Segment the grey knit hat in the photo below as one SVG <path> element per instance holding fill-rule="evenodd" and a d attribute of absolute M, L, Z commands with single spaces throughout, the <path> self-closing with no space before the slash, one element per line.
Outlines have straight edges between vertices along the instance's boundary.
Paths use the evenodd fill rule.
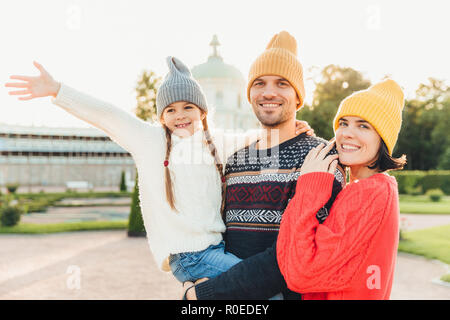
<path fill-rule="evenodd" d="M 157 115 L 159 120 L 164 109 L 171 104 L 178 101 L 186 101 L 194 104 L 203 110 L 207 112 L 207 103 L 205 95 L 197 81 L 193 77 L 188 67 L 177 58 L 170 56 L 165 59 L 169 67 L 169 71 L 164 78 L 163 82 L 160 86 L 157 92 L 156 99 Z"/>

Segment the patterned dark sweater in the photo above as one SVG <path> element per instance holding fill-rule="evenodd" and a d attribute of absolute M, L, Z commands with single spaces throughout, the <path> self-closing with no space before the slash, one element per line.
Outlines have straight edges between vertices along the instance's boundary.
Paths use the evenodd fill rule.
<path fill-rule="evenodd" d="M 283 212 L 296 190 L 296 183 L 305 157 L 311 149 L 322 142 L 327 143 L 324 139 L 312 137 L 302 134 L 268 150 L 257 150 L 254 143 L 247 147 L 238 151 L 228 159 L 225 171 L 226 177 L 226 201 L 224 211 L 227 229 L 224 236 L 226 246 L 226 250 L 245 260 L 219 276 L 196 286 L 196 292 L 198 299 L 267 299 L 282 291 L 285 299 L 299 299 L 299 295 L 288 290 L 286 283 L 279 270 L 276 258 L 276 241 Z M 332 196 L 328 202 L 316 215 L 320 223 L 324 221 L 335 198 L 344 185 L 344 177 L 341 172 L 336 170 Z M 337 153 L 334 148 L 330 153 Z"/>

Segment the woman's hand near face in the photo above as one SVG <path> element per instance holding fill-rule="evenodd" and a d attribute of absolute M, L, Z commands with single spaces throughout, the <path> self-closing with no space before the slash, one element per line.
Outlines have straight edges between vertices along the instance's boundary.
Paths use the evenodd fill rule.
<path fill-rule="evenodd" d="M 35 61 L 32 62 L 41 74 L 38 76 L 26 76 L 14 75 L 10 76 L 10 79 L 22 80 L 24 82 L 10 82 L 5 84 L 5 87 L 21 88 L 24 90 L 12 91 L 9 92 L 10 95 L 19 95 L 19 100 L 30 100 L 34 98 L 50 96 L 56 97 L 57 94 L 60 88 L 60 83 L 56 82 L 50 74 L 40 64 Z"/>
<path fill-rule="evenodd" d="M 326 172 L 334 174 L 336 170 L 338 163 L 338 154 L 331 155 L 327 155 L 335 144 L 335 139 L 334 139 L 325 146 L 325 145 L 321 143 L 316 147 L 310 150 L 310 151 L 306 157 L 301 168 L 301 175 L 308 173 L 315 172 Z"/>

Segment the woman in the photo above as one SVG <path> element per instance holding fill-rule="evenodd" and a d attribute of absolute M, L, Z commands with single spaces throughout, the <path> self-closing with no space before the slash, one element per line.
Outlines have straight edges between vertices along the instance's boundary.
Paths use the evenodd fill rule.
<path fill-rule="evenodd" d="M 401 115 L 404 104 L 404 95 L 397 83 L 392 80 L 386 80 L 362 91 L 357 92 L 343 100 L 334 119 L 335 140 L 325 146 L 321 145 L 311 150 L 305 159 L 297 185 L 297 191 L 283 214 L 277 245 L 277 257 L 280 269 L 290 289 L 302 293 L 303 299 L 389 299 L 392 285 L 398 244 L 399 230 L 398 224 L 399 218 L 398 190 L 395 178 L 385 174 L 389 170 L 402 169 L 406 162 L 405 155 L 397 159 L 391 157 L 401 126 Z M 336 154 L 325 157 L 335 143 L 340 163 L 348 168 L 350 181 L 337 197 L 325 222 L 320 225 L 314 214 L 329 200 L 333 181 L 333 173 L 338 162 Z"/>

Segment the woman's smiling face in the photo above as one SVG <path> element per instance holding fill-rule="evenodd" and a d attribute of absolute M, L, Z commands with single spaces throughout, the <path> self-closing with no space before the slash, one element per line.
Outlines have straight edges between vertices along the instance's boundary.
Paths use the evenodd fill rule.
<path fill-rule="evenodd" d="M 339 159 L 342 164 L 348 166 L 367 166 L 373 163 L 377 158 L 381 142 L 381 138 L 373 126 L 362 118 L 353 116 L 346 116 L 339 119 L 339 125 L 335 135 L 336 137 L 336 147 L 339 155 Z"/>
<path fill-rule="evenodd" d="M 179 101 L 173 103 L 165 108 L 161 116 L 161 123 L 167 127 L 170 131 L 178 136 L 183 137 L 187 137 L 193 135 L 195 131 L 201 128 L 201 122 L 207 114 L 195 105 L 189 102 L 183 101 Z"/>

